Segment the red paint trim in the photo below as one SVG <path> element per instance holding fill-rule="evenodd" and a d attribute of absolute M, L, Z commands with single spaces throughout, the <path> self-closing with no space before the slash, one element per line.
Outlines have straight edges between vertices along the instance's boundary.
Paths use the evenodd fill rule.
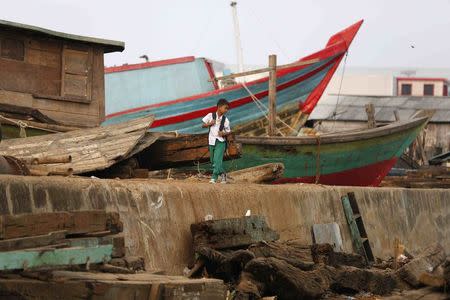
<path fill-rule="evenodd" d="M 215 79 L 215 76 L 213 68 L 212 63 L 205 59 L 204 61 L 210 78 L 211 79 L 215 89 L 218 90 L 219 88 L 218 83 Z"/>
<path fill-rule="evenodd" d="M 319 181 L 320 184 L 330 185 L 351 186 L 379 186 L 381 182 L 395 164 L 397 160 L 397 157 L 372 164 L 362 167 L 335 173 L 323 175 L 320 176 Z M 275 184 L 288 183 L 315 183 L 315 176 L 308 176 L 310 177 L 288 178 L 282 178 L 273 183 Z"/>
<path fill-rule="evenodd" d="M 397 82 L 402 81 L 437 81 L 448 82 L 448 79 L 444 78 L 434 78 L 416 77 L 398 77 L 396 78 Z"/>
<path fill-rule="evenodd" d="M 143 69 L 147 68 L 164 66 L 168 65 L 184 63 L 191 62 L 195 60 L 195 56 L 185 56 L 187 57 L 183 57 L 163 60 L 147 62 L 143 63 L 134 64 L 130 64 L 119 66 L 108 67 L 104 69 L 105 74 L 117 72 L 121 72 L 126 71 Z"/>

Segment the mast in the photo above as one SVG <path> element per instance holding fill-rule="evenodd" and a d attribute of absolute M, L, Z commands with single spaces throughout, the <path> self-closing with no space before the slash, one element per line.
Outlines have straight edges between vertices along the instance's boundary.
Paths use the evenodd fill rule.
<path fill-rule="evenodd" d="M 237 60 L 238 68 L 238 72 L 240 73 L 244 71 L 243 54 L 240 38 L 239 21 L 238 22 L 237 9 L 237 2 L 233 1 L 230 4 L 230 5 L 232 9 L 233 23 L 234 29 L 235 43 Z"/>

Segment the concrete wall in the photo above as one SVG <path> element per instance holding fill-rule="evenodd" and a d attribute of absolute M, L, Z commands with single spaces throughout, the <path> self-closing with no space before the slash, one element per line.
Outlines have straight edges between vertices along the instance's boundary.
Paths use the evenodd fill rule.
<path fill-rule="evenodd" d="M 0 178 L 0 214 L 9 214 L 52 211 L 100 209 L 120 212 L 124 224 L 128 253 L 145 256 L 148 269 L 163 269 L 172 274 L 181 272 L 186 264 L 192 259 L 190 224 L 203 220 L 205 215 L 212 214 L 215 218 L 242 217 L 248 208 L 255 214 L 265 215 L 270 226 L 279 232 L 282 239 L 299 239 L 305 243 L 311 243 L 311 226 L 316 223 L 337 222 L 340 227 L 346 251 L 351 251 L 352 246 L 340 199 L 341 195 L 350 190 L 355 191 L 369 238 L 376 256 L 385 257 L 392 253 L 394 238 L 398 237 L 411 252 L 438 241 L 450 251 L 450 190 L 416 190 L 377 188 L 355 188 L 296 185 L 271 186 L 267 185 L 212 185 L 194 182 L 129 180 L 108 180 L 75 178 L 2 176 Z"/>

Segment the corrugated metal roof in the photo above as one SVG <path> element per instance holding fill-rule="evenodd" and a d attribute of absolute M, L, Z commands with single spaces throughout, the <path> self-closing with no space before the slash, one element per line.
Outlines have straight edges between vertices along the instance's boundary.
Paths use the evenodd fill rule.
<path fill-rule="evenodd" d="M 55 31 L 35 26 L 19 23 L 3 20 L 0 19 L 0 28 L 11 28 L 37 33 L 43 35 L 54 37 L 66 40 L 70 40 L 75 41 L 99 45 L 103 47 L 105 53 L 112 52 L 123 51 L 125 47 L 124 42 L 104 39 L 76 35 Z"/>
<path fill-rule="evenodd" d="M 450 123 L 450 97 L 383 97 L 361 96 L 340 96 L 338 101 L 338 96 L 329 95 L 322 98 L 312 113 L 309 119 L 322 120 L 334 120 L 333 115 L 336 109 L 336 120 L 347 121 L 367 121 L 367 116 L 365 109 L 365 104 L 373 103 L 375 107 L 375 117 L 377 121 L 384 122 L 390 122 L 395 121 L 394 112 L 396 109 L 399 113 L 401 120 L 409 119 L 416 111 L 424 109 L 432 109 L 436 111 L 430 122 L 439 123 Z"/>

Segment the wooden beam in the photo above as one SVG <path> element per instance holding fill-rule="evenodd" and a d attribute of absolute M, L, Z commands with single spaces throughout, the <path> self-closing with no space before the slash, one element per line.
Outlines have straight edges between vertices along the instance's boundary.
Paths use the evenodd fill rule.
<path fill-rule="evenodd" d="M 368 128 L 376 128 L 375 113 L 375 109 L 373 104 L 371 103 L 367 104 L 366 104 L 365 108 L 368 118 Z"/>
<path fill-rule="evenodd" d="M 8 251 L 19 250 L 29 248 L 35 248 L 45 246 L 62 242 L 65 239 L 67 231 L 57 231 L 55 232 L 51 232 L 47 234 L 37 236 L 20 238 L 3 240 L 0 240 L 0 251 Z"/>
<path fill-rule="evenodd" d="M 397 122 L 400 121 L 400 117 L 399 112 L 398 110 L 394 110 L 394 113 L 395 119 Z"/>
<path fill-rule="evenodd" d="M 68 234 L 81 234 L 99 231 L 109 230 L 114 233 L 121 232 L 123 228 L 123 224 L 119 219 L 118 213 L 114 212 L 107 212 L 100 210 L 92 210 L 90 211 L 56 212 L 48 213 L 41 213 L 14 215 L 4 215 L 0 216 L 0 239 L 7 239 L 48 234 L 50 232 L 66 230 Z"/>
<path fill-rule="evenodd" d="M 226 76 L 216 77 L 215 79 L 211 79 L 208 81 L 215 81 L 224 80 L 236 78 L 246 76 L 258 74 L 272 71 L 274 69 L 269 66 L 269 67 L 238 73 L 231 74 Z M 277 67 L 276 66 L 276 71 L 282 70 L 283 69 L 296 67 L 308 65 L 319 62 L 321 60 L 317 59 L 310 59 L 312 60 L 301 61 L 289 64 L 281 65 Z"/>
<path fill-rule="evenodd" d="M 248 217 L 221 219 L 213 220 L 192 224 L 190 228 L 193 240 L 194 249 L 198 249 L 203 246 L 209 247 L 213 249 L 225 249 L 242 247 L 251 245 L 261 241 L 265 241 L 267 242 L 274 241 L 279 239 L 279 234 L 269 227 L 264 216 L 253 215 Z"/>
<path fill-rule="evenodd" d="M 18 251 L 0 252 L 0 270 L 4 270 L 25 269 L 46 266 L 81 265 L 79 264 L 98 263 L 110 260 L 113 246 L 111 245 L 102 245 L 94 247 L 88 247 L 84 248 L 80 247 L 44 250 L 24 250 Z"/>
<path fill-rule="evenodd" d="M 268 94 L 269 102 L 269 125 L 268 132 L 269 136 L 271 136 L 275 135 L 276 131 L 276 85 L 277 87 L 276 80 L 276 55 L 270 55 L 269 58 L 269 68 L 271 69 L 269 75 L 269 90 Z"/>

